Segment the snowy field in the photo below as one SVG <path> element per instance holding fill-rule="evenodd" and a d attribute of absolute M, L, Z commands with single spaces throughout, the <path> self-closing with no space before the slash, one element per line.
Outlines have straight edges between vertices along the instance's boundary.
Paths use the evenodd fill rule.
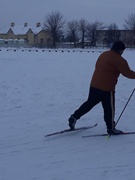
<path fill-rule="evenodd" d="M 106 128 L 103 119 L 103 114 L 101 104 L 97 105 L 93 110 L 84 116 L 77 122 L 77 127 L 98 123 L 98 127 L 88 130 L 46 138 L 43 136 L 49 133 L 68 128 L 67 121 L 69 117 L 87 98 L 89 89 L 89 85 L 97 57 L 100 55 L 100 51 L 94 52 L 64 52 L 60 51 L 56 52 L 52 52 L 39 50 L 38 52 L 34 51 L 25 51 L 19 50 L 13 51 L 8 51 L 5 49 L 1 49 L 0 54 L 0 180 L 135 180 L 135 135 L 117 136 L 111 136 L 109 140 L 105 137 L 82 138 L 83 135 L 106 133 Z M 115 119 L 117 120 L 135 86 L 135 80 L 130 80 L 124 77 L 120 76 L 116 91 L 116 115 Z M 124 131 L 135 131 L 135 95 L 134 93 L 117 126 L 120 129 Z M 128 60 L 131 69 L 135 70 L 135 50 L 126 50 L 122 56 Z"/>

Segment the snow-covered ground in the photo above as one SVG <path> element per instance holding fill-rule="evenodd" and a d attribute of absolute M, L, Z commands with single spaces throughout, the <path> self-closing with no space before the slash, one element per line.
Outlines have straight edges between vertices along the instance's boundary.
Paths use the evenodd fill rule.
<path fill-rule="evenodd" d="M 20 50 L 13 51 L 8 51 L 5 49 L 1 49 L 0 54 L 0 180 L 135 180 L 135 135 L 117 136 L 113 136 L 109 139 L 104 137 L 82 138 L 83 135 L 106 133 L 106 128 L 103 119 L 103 114 L 101 104 L 97 105 L 93 110 L 81 118 L 76 125 L 77 127 L 99 123 L 96 128 L 74 133 L 45 138 L 44 135 L 49 133 L 68 128 L 67 121 L 70 115 L 87 99 L 90 81 L 96 60 L 100 53 L 99 51 L 95 52 L 64 52 L 60 51 L 56 52 L 43 51 L 41 50 L 28 52 Z M 116 120 L 117 120 L 135 86 L 135 80 L 130 80 L 124 77 L 120 76 L 116 91 Z M 135 95 L 134 93 L 116 128 L 126 131 L 135 131 Z M 126 50 L 123 55 L 128 61 L 131 69 L 135 70 L 135 50 Z"/>

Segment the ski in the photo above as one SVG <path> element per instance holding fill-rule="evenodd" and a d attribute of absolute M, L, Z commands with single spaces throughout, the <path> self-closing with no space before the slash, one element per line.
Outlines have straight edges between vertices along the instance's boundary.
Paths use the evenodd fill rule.
<path fill-rule="evenodd" d="M 93 128 L 97 126 L 97 123 L 91 126 L 86 126 L 77 128 L 73 130 L 69 129 L 64 129 L 66 130 L 59 131 L 45 135 L 45 137 L 53 136 L 56 135 L 63 134 L 69 132 L 73 132 L 81 130 L 79 131 L 84 130 L 85 130 Z"/>
<path fill-rule="evenodd" d="M 106 136 L 110 136 L 107 134 L 97 134 L 93 135 L 88 135 L 82 136 L 82 138 L 93 137 Z M 126 135 L 128 135 L 135 134 L 135 131 L 131 132 L 126 132 L 116 135 L 110 135 L 113 136 Z"/>

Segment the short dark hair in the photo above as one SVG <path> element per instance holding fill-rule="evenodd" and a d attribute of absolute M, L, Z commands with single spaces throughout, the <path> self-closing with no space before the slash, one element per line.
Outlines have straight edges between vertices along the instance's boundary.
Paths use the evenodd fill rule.
<path fill-rule="evenodd" d="M 121 41 L 116 41 L 112 46 L 112 48 L 111 49 L 116 51 L 121 50 L 125 50 L 125 48 L 126 48 L 124 43 Z"/>

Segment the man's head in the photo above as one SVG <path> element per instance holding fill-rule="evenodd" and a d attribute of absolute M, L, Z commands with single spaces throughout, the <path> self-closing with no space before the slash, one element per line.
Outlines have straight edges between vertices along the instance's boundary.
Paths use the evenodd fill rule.
<path fill-rule="evenodd" d="M 126 48 L 124 43 L 121 41 L 116 41 L 112 46 L 111 50 L 113 50 L 117 52 L 121 55 L 125 49 Z"/>

